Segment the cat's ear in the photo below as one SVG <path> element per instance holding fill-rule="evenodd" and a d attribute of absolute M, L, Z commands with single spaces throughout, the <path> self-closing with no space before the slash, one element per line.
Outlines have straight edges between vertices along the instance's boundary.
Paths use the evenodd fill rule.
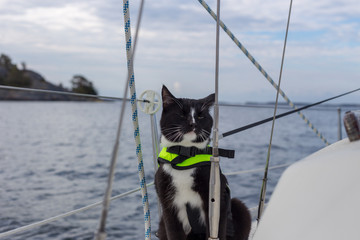
<path fill-rule="evenodd" d="M 175 99 L 175 98 L 167 88 L 165 85 L 163 85 L 162 90 L 162 96 L 163 108 L 167 107 L 168 106 L 173 103 L 174 103 Z"/>
<path fill-rule="evenodd" d="M 202 99 L 203 104 L 202 108 L 209 108 L 214 105 L 215 99 L 215 93 L 211 94 L 208 96 Z"/>

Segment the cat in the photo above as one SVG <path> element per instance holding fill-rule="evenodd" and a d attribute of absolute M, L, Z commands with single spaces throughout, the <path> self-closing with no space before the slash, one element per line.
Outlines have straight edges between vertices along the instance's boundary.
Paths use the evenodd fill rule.
<path fill-rule="evenodd" d="M 180 161 L 163 159 L 184 154 L 178 152 L 173 155 L 169 149 L 178 149 L 188 150 L 194 153 L 205 151 L 208 147 L 213 120 L 209 112 L 214 103 L 215 94 L 212 94 L 202 99 L 197 100 L 174 97 L 168 89 L 163 84 L 162 91 L 162 95 L 163 109 L 160 122 L 161 134 L 161 144 L 163 148 L 159 156 L 159 167 L 155 175 L 155 182 L 156 190 L 163 212 L 161 217 L 157 234 L 160 240 L 207 240 L 209 236 L 209 222 L 208 218 L 209 202 L 209 191 L 210 163 L 208 160 L 194 164 L 194 166 L 185 164 Z M 244 240 L 248 239 L 251 226 L 251 217 L 247 208 L 240 200 L 230 197 L 230 191 L 228 187 L 226 178 L 221 172 L 221 183 L 219 235 L 219 240 Z M 209 155 L 196 155 L 202 157 Z M 206 154 L 212 154 L 208 150 Z"/>

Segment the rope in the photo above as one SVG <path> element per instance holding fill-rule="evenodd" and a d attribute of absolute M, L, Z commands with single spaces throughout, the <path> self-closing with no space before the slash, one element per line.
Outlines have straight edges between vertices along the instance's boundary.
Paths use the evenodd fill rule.
<path fill-rule="evenodd" d="M 242 51 L 255 66 L 265 77 L 277 91 L 278 89 L 280 94 L 284 99 L 291 107 L 296 109 L 297 108 L 294 103 L 290 101 L 290 100 L 286 95 L 277 85 L 270 76 L 261 66 L 255 59 L 233 34 L 221 20 L 220 21 L 220 25 L 222 28 L 228 35 L 233 41 Z M 328 141 L 327 141 L 324 137 L 314 126 L 305 116 L 305 115 L 300 112 L 297 112 L 300 116 L 305 122 L 316 134 L 326 145 L 329 145 Z M 198 0 L 199 2 L 208 12 L 214 19 L 215 20 L 217 19 L 216 15 L 209 6 L 204 0 Z"/>
<path fill-rule="evenodd" d="M 311 104 L 286 112 L 275 116 L 275 119 L 281 118 L 286 116 L 297 112 L 314 106 L 319 105 L 321 104 L 349 94 L 356 92 L 360 90 L 360 88 L 354 90 L 338 95 L 324 100 Z M 224 133 L 219 137 L 222 138 L 241 132 L 246 130 L 263 124 L 273 120 L 273 117 L 270 117 L 263 120 L 250 124 L 247 125 L 240 128 L 235 129 Z M 328 110 L 330 109 L 325 109 Z"/>
<path fill-rule="evenodd" d="M 0 85 L 0 89 L 10 90 L 23 91 L 36 92 L 47 93 L 65 95 L 76 96 L 83 97 L 100 99 L 119 100 L 123 100 L 124 98 L 115 97 L 103 96 L 98 95 L 84 94 L 69 92 L 58 91 L 41 89 L 27 88 L 18 87 L 10 86 Z M 147 100 L 143 100 L 139 99 L 136 101 L 147 102 L 149 101 Z M 129 100 L 131 99 L 127 99 L 125 100 Z"/>
<path fill-rule="evenodd" d="M 118 152 L 120 142 L 121 129 L 124 116 L 125 112 L 126 103 L 127 102 L 123 101 L 121 110 L 119 123 L 117 131 L 116 140 L 114 145 L 108 178 L 108 182 L 105 194 L 104 196 L 102 214 L 100 219 L 100 223 L 98 231 L 95 237 L 96 240 L 106 240 L 106 221 L 109 207 L 113 181 Z M 128 91 L 127 85 L 129 85 L 132 96 L 131 99 L 131 103 L 133 110 L 133 122 L 136 121 L 137 126 L 137 130 L 139 133 L 139 129 L 137 119 L 137 115 L 134 121 L 134 104 L 136 113 L 136 95 L 134 92 L 134 80 L 133 61 L 138 33 L 140 26 L 144 0 L 143 0 L 140 6 L 135 36 L 134 47 L 134 51 L 131 50 L 131 42 L 130 23 L 130 19 L 127 21 L 125 21 L 125 29 L 127 41 L 126 42 L 127 55 L 128 65 L 128 74 L 126 84 L 124 88 L 124 99 L 126 99 Z M 128 11 L 129 7 L 129 2 L 124 0 L 124 17 L 127 15 L 129 19 Z M 138 135 L 137 141 L 139 144 L 137 148 L 137 155 L 141 154 L 141 149 L 140 138 Z M 144 198 L 144 190 L 146 195 L 146 201 L 147 199 L 146 186 L 142 186 L 143 200 Z M 148 208 L 148 202 L 143 201 L 144 207 L 147 203 L 147 210 Z M 141 183 L 145 185 L 146 183 L 143 175 L 143 180 Z M 150 221 L 150 217 L 148 214 L 148 218 Z M 142 158 L 141 163 L 142 165 Z"/>
<path fill-rule="evenodd" d="M 281 82 L 282 78 L 282 74 L 284 62 L 286 48 L 287 40 L 288 33 L 290 20 L 292 5 L 292 0 L 290 0 L 290 4 L 287 23 L 286 31 L 283 49 L 282 56 L 280 71 L 278 85 L 279 86 L 277 91 L 274 112 L 273 116 L 271 132 L 270 137 L 265 168 L 263 182 L 261 190 L 260 198 L 259 203 L 258 217 L 257 220 L 259 223 L 264 207 L 264 206 L 266 194 L 267 178 L 269 166 L 270 156 L 272 145 L 272 140 L 274 131 L 276 116 L 277 109 Z"/>
<path fill-rule="evenodd" d="M 136 46 L 134 44 L 134 50 L 132 50 L 131 44 L 132 40 L 131 35 L 129 0 L 123 0 L 124 21 L 125 27 L 126 49 L 127 59 L 128 63 L 128 70 L 130 77 L 131 75 L 129 85 L 131 97 L 132 115 L 132 119 L 134 130 L 134 137 L 136 145 L 136 153 L 138 161 L 138 171 L 140 182 L 142 198 L 143 208 L 144 213 L 145 233 L 145 239 L 151 239 L 151 232 L 150 213 L 146 183 L 141 146 L 139 125 L 138 120 L 138 114 L 136 100 L 136 94 L 134 73 L 134 69 L 132 55 L 132 51 L 134 51 Z M 139 24 L 136 28 L 136 32 L 134 40 L 136 43 L 138 34 L 137 33 L 139 29 Z M 140 13 L 142 11 L 144 0 L 140 4 Z M 140 23 L 141 17 L 141 13 L 138 17 L 138 24 Z"/>

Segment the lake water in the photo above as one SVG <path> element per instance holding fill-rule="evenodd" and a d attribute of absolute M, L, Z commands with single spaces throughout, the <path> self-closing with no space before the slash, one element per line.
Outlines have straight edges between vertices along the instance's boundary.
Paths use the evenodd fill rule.
<path fill-rule="evenodd" d="M 120 102 L 0 102 L 0 233 L 61 214 L 102 200 L 107 181 L 107 176 L 120 110 Z M 298 115 L 294 114 L 276 121 L 271 155 L 270 166 L 287 163 L 292 163 L 324 147 L 324 143 L 317 137 Z M 270 134 L 271 122 L 263 125 L 223 139 L 220 143 L 220 147 L 237 150 L 235 159 L 221 159 L 221 166 L 224 173 L 264 167 Z M 92 209 L 4 239 L 92 239 L 98 227 L 101 207 Z M 144 239 L 143 213 L 140 192 L 112 202 L 107 224 L 108 239 Z M 137 163 L 130 110 L 128 105 L 121 139 L 119 155 L 113 187 L 113 196 L 138 187 Z M 224 132 L 272 116 L 274 110 L 266 108 L 220 107 L 220 131 Z M 258 202 L 263 172 L 228 176 L 233 197 L 241 198 L 249 208 L 257 206 Z M 338 117 L 336 107 L 325 110 L 307 110 L 303 112 L 331 143 L 337 141 L 337 131 Z M 140 130 L 147 183 L 153 182 L 154 173 L 151 142 L 150 117 L 139 112 Z M 154 187 L 148 187 L 151 212 L 152 232 L 157 229 L 158 220 L 156 196 Z M 270 196 L 284 168 L 270 171 L 267 197 Z M 280 108 L 279 112 L 286 111 Z"/>

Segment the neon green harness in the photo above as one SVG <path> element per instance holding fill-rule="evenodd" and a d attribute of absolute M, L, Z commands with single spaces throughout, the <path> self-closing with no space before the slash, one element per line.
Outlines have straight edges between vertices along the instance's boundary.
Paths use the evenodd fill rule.
<path fill-rule="evenodd" d="M 210 160 L 211 154 L 198 154 L 192 157 L 188 157 L 173 153 L 171 153 L 167 151 L 167 147 L 164 147 L 161 151 L 158 157 L 158 162 L 161 163 L 169 163 L 171 164 L 173 168 L 178 169 L 183 169 L 183 170 L 192 168 L 205 165 L 210 165 Z"/>
<path fill-rule="evenodd" d="M 210 165 L 210 159 L 212 156 L 212 148 L 208 146 L 204 149 L 198 149 L 194 147 L 173 146 L 168 148 L 164 147 L 161 151 L 158 157 L 158 162 L 161 163 L 171 164 L 174 169 L 183 170 L 201 166 Z M 234 150 L 219 149 L 219 156 L 222 156 L 230 158 L 234 158 Z"/>

